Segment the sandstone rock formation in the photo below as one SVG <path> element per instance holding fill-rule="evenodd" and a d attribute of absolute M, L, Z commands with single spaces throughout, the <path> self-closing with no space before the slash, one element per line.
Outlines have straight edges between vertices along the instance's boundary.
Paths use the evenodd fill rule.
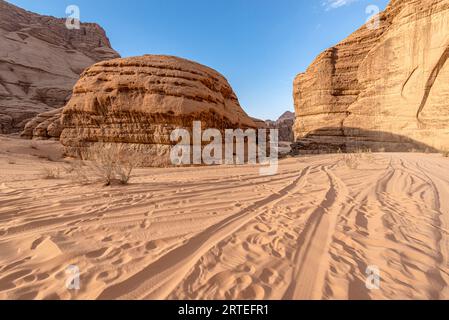
<path fill-rule="evenodd" d="M 23 10 L 4 1 L 0 0 L 0 133 L 9 133 L 21 131 L 27 122 L 37 114 L 62 107 L 71 93 L 72 88 L 83 70 L 96 62 L 118 57 L 117 53 L 111 49 L 111 45 L 102 28 L 96 24 L 88 23 L 82 23 L 79 30 L 68 30 L 65 25 L 65 20 L 36 14 Z"/>
<path fill-rule="evenodd" d="M 62 113 L 63 108 L 57 109 L 39 114 L 27 123 L 22 133 L 21 132 L 21 137 L 31 139 L 48 139 L 59 140 L 63 128 L 62 127 L 61 119 Z"/>
<path fill-rule="evenodd" d="M 252 117 L 251 118 L 255 123 L 258 129 L 268 129 L 268 126 L 266 121 L 256 118 Z"/>
<path fill-rule="evenodd" d="M 148 159 L 167 159 L 171 145 L 170 134 L 174 128 L 191 129 L 193 120 L 202 121 L 203 128 L 216 128 L 220 130 L 240 128 L 257 128 L 255 124 L 240 107 L 239 102 L 231 87 L 225 78 L 214 70 L 194 62 L 171 56 L 146 55 L 141 57 L 118 59 L 97 63 L 84 72 L 74 88 L 72 97 L 63 110 L 62 122 L 64 127 L 60 140 L 64 146 L 68 155 L 76 156 L 84 148 L 94 143 L 124 143 L 131 149 L 141 151 L 148 154 Z"/>
<path fill-rule="evenodd" d="M 267 127 L 271 129 L 278 129 L 279 131 L 279 141 L 286 142 L 293 142 L 294 138 L 293 132 L 293 128 L 295 120 L 295 114 L 289 111 L 286 111 L 279 119 L 275 121 L 267 120 L 266 123 Z"/>
<path fill-rule="evenodd" d="M 449 55 L 449 0 L 392 0 L 380 17 L 380 22 L 377 29 L 372 21 L 339 44 L 323 52 L 303 74 L 298 75 L 294 82 L 294 92 L 296 119 L 294 130 L 297 150 L 307 152 L 345 150 L 357 148 L 370 148 L 374 150 L 399 151 L 427 148 L 431 150 L 449 148 Z"/>

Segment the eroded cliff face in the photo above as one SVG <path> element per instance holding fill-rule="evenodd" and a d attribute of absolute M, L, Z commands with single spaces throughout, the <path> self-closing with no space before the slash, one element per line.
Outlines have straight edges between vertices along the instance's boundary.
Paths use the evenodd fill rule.
<path fill-rule="evenodd" d="M 255 118 L 251 118 L 256 122 L 257 127 L 260 129 L 278 129 L 278 140 L 281 142 L 293 142 L 293 127 L 295 119 L 295 114 L 289 111 L 285 111 L 276 121 L 270 120 L 263 120 Z"/>
<path fill-rule="evenodd" d="M 131 149 L 147 154 L 149 160 L 154 159 L 156 163 L 146 163 L 150 165 L 167 164 L 170 148 L 174 143 L 170 141 L 170 134 L 175 129 L 184 128 L 191 131 L 193 121 L 202 121 L 203 129 L 215 128 L 220 130 L 242 128 L 256 128 L 255 122 L 243 111 L 235 94 L 226 79 L 215 70 L 191 61 L 171 56 L 145 55 L 146 56 L 121 59 L 116 59 L 99 63 L 87 69 L 74 87 L 72 97 L 63 110 L 62 124 L 64 128 L 60 140 L 65 147 L 67 155 L 77 156 L 85 148 L 95 143 L 122 143 Z"/>
<path fill-rule="evenodd" d="M 303 74 L 298 75 L 294 82 L 294 93 L 296 116 L 294 129 L 296 144 L 295 151 L 312 152 L 343 150 L 352 150 L 356 148 L 369 148 L 373 150 L 400 151 L 410 151 L 414 149 L 424 149 L 435 150 L 449 148 L 449 55 L 449 0 L 393 0 L 384 12 L 380 14 L 379 28 L 373 29 L 364 26 L 339 44 L 323 52 Z"/>
<path fill-rule="evenodd" d="M 29 120 L 38 114 L 62 107 L 70 96 L 72 88 L 85 68 L 99 61 L 115 58 L 119 56 L 111 47 L 110 43 L 103 29 L 96 24 L 82 23 L 79 30 L 68 30 L 65 25 L 65 20 L 36 14 L 23 10 L 4 1 L 0 0 L 0 133 L 11 133 L 21 131 Z"/>
<path fill-rule="evenodd" d="M 49 139 L 54 140 L 59 140 L 63 128 L 62 127 L 61 117 L 63 108 L 56 109 L 39 114 L 26 123 L 25 127 L 21 134 L 21 137 L 31 139 L 41 139 L 45 140 Z"/>
<path fill-rule="evenodd" d="M 266 122 L 268 127 L 274 129 L 278 129 L 279 131 L 279 141 L 286 142 L 293 142 L 294 138 L 293 131 L 293 127 L 295 120 L 295 114 L 289 111 L 286 111 L 285 113 L 280 116 L 278 120 L 274 121 L 267 120 Z"/>

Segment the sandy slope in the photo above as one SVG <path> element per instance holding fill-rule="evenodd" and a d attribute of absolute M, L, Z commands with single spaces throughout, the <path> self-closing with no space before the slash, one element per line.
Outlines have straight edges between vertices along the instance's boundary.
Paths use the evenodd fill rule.
<path fill-rule="evenodd" d="M 32 148 L 29 141 L 0 137 L 0 299 L 32 298 L 91 299 L 145 298 L 150 299 L 218 299 L 222 298 L 263 299 L 377 299 L 396 298 L 449 299 L 449 242 L 449 160 L 439 155 L 415 154 L 385 154 L 365 155 L 359 169 L 350 169 L 342 160 L 342 155 L 317 156 L 282 160 L 278 176 L 259 177 L 258 167 L 219 167 L 139 170 L 131 185 L 124 187 L 79 186 L 68 179 L 46 180 L 39 174 L 43 166 L 63 167 L 64 163 L 46 160 L 42 155 L 51 154 L 50 160 L 60 160 L 60 152 L 54 142 L 40 142 Z M 77 265 L 81 271 L 81 288 L 78 292 L 65 289 L 66 269 L 70 265 Z M 365 269 L 371 265 L 378 266 L 381 272 L 381 289 L 367 290 Z"/>

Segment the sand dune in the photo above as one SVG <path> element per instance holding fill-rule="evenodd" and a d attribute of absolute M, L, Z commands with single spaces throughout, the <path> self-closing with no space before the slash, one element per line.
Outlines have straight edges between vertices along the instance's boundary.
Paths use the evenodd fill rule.
<path fill-rule="evenodd" d="M 151 169 L 139 169 L 129 186 L 103 187 L 99 185 L 79 186 L 63 175 L 60 179 L 46 180 L 39 174 L 43 166 L 64 167 L 56 142 L 40 142 L 32 147 L 29 142 L 0 136 L 0 299 L 357 299 L 449 299 L 448 233 L 449 227 L 449 160 L 440 155 L 426 154 L 368 154 L 363 156 L 359 167 L 353 170 L 346 165 L 342 155 L 313 156 L 282 160 L 278 175 L 270 177 L 259 176 L 258 166 Z M 371 291 L 365 286 L 367 266 L 377 266 L 381 273 L 381 289 Z M 65 285 L 68 265 L 77 265 L 81 273 L 80 290 L 68 290 Z M 50 155 L 51 162 L 42 155 Z"/>

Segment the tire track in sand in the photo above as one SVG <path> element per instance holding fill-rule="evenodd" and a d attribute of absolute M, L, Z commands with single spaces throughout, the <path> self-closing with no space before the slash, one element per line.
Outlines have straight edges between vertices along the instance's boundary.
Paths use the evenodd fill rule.
<path fill-rule="evenodd" d="M 331 233 L 335 228 L 337 221 L 338 214 L 336 212 L 348 196 L 348 192 L 345 184 L 330 171 L 330 167 L 321 166 L 321 170 L 327 174 L 329 180 L 328 191 L 322 203 L 311 215 L 298 241 L 298 250 L 295 256 L 295 263 L 296 267 L 293 273 L 293 278 L 289 287 L 284 295 L 283 300 L 319 299 L 320 297 L 316 295 L 322 291 L 314 289 L 319 285 L 323 285 L 328 265 L 328 259 L 322 259 L 328 249 L 331 239 Z"/>
<path fill-rule="evenodd" d="M 188 240 L 188 242 L 170 252 L 131 277 L 119 283 L 105 289 L 96 299 L 164 299 L 173 291 L 195 265 L 202 256 L 224 239 L 229 236 L 251 220 L 273 207 L 296 190 L 302 189 L 307 179 L 311 166 L 308 166 L 302 170 L 297 178 L 292 181 L 278 192 L 245 208 L 238 213 L 207 229 L 196 236 Z"/>

